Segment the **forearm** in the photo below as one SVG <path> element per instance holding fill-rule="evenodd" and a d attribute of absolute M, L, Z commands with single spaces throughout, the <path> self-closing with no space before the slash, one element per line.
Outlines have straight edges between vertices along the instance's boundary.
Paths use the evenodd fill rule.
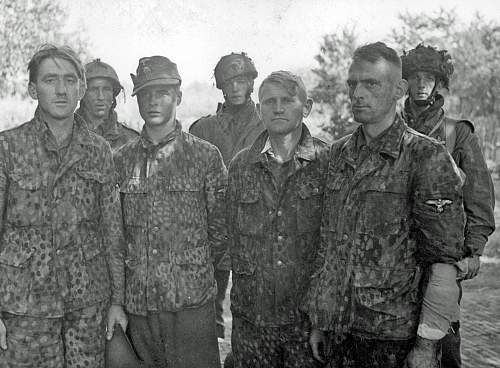
<path fill-rule="evenodd" d="M 451 323 L 460 319 L 460 308 L 458 304 L 459 290 L 456 279 L 457 275 L 457 269 L 452 265 L 437 263 L 432 265 L 428 284 L 425 291 L 420 317 L 420 321 L 417 334 L 427 339 L 436 340 L 440 339 L 445 336 L 448 332 Z"/>

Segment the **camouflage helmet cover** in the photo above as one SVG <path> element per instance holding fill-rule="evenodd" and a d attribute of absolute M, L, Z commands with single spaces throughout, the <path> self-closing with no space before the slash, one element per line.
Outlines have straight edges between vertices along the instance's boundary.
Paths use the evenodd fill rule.
<path fill-rule="evenodd" d="M 94 78 L 106 78 L 111 80 L 113 85 L 113 91 L 115 98 L 123 88 L 120 82 L 117 74 L 115 70 L 108 64 L 103 62 L 98 58 L 90 62 L 85 65 L 86 78 L 87 82 Z"/>
<path fill-rule="evenodd" d="M 407 80 L 414 72 L 423 71 L 431 73 L 443 81 L 443 87 L 448 89 L 449 85 L 449 81 L 454 71 L 454 67 L 450 56 L 446 49 L 438 51 L 436 48 L 429 46 L 424 46 L 421 42 L 416 48 L 409 51 L 408 52 L 404 51 L 401 57 L 402 63 L 402 70 L 403 78 Z"/>
<path fill-rule="evenodd" d="M 223 56 L 218 62 L 214 70 L 214 74 L 216 81 L 216 87 L 221 90 L 224 84 L 224 83 L 233 78 L 239 76 L 249 76 L 253 79 L 257 78 L 258 73 L 252 60 L 243 52 L 241 53 L 233 53 Z"/>

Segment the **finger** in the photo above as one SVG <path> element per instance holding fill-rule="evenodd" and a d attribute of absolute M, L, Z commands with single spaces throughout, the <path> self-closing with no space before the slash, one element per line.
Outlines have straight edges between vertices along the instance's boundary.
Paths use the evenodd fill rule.
<path fill-rule="evenodd" d="M 313 356 L 314 358 L 322 363 L 324 363 L 324 362 L 320 354 L 319 349 L 319 343 L 317 342 L 313 342 L 311 345 L 313 353 Z"/>
<path fill-rule="evenodd" d="M 119 322 L 119 323 L 123 330 L 125 332 L 127 328 L 128 322 L 127 318 L 121 318 Z"/>
<path fill-rule="evenodd" d="M 108 324 L 106 328 L 106 338 L 107 340 L 111 340 L 113 336 L 114 330 L 114 321 L 108 321 Z"/>
<path fill-rule="evenodd" d="M 0 348 L 4 350 L 7 350 L 6 333 L 5 329 L 2 329 L 0 332 Z"/>

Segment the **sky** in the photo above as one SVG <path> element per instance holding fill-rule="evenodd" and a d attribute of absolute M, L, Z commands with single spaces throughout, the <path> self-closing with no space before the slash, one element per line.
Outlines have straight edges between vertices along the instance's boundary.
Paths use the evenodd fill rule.
<path fill-rule="evenodd" d="M 113 65 L 121 78 L 130 78 L 129 73 L 134 72 L 140 57 L 158 54 L 166 56 L 177 63 L 184 84 L 195 81 L 212 82 L 213 68 L 221 56 L 234 51 L 246 51 L 254 61 L 262 79 L 274 70 L 316 66 L 314 56 L 318 53 L 322 35 L 339 31 L 345 25 L 355 25 L 362 43 L 381 40 L 398 24 L 397 14 L 401 12 L 437 12 L 440 7 L 456 10 L 460 18 L 467 21 L 478 11 L 487 18 L 500 17 L 500 1 L 496 0 L 349 0 L 121 0 L 61 0 L 70 13 L 69 27 L 77 28 L 83 25 L 87 31 L 87 36 L 92 45 L 92 54 Z"/>

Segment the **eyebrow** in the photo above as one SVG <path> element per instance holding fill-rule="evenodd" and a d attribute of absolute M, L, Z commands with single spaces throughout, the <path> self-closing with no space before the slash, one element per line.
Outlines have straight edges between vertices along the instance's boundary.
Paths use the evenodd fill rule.
<path fill-rule="evenodd" d="M 55 73 L 48 73 L 43 75 L 42 74 L 42 78 L 54 77 L 58 77 L 62 75 Z M 77 80 L 78 76 L 74 73 L 68 73 L 63 75 L 64 78 L 71 77 L 76 78 Z"/>

